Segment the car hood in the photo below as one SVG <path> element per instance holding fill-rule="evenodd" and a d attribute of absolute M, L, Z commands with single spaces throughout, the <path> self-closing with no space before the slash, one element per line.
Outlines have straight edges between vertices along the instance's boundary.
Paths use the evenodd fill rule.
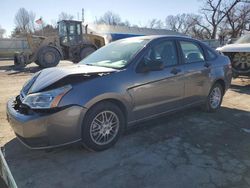
<path fill-rule="evenodd" d="M 29 93 L 33 93 L 38 92 L 47 87 L 64 78 L 71 75 L 82 75 L 84 76 L 88 75 L 92 75 L 104 73 L 109 73 L 117 71 L 118 70 L 110 68 L 94 66 L 84 65 L 73 65 L 75 66 L 63 67 L 57 67 L 49 68 L 45 69 L 38 73 L 39 74 L 33 84 L 29 91 Z"/>
<path fill-rule="evenodd" d="M 243 44 L 231 44 L 220 47 L 215 50 L 217 50 L 221 52 L 250 52 L 250 43 L 247 43 Z"/>

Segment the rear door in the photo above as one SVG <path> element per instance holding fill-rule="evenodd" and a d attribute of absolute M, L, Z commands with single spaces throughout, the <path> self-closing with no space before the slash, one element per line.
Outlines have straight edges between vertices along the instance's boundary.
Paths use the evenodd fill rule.
<path fill-rule="evenodd" d="M 183 59 L 185 67 L 184 66 L 185 72 L 185 91 L 184 104 L 189 104 L 199 102 L 206 99 L 207 94 L 207 85 L 209 84 L 210 64 L 206 62 L 205 57 L 205 55 L 202 48 L 197 42 L 189 40 L 179 40 L 179 47 L 182 54 Z"/>
<path fill-rule="evenodd" d="M 134 107 L 133 111 L 136 118 L 138 120 L 152 117 L 173 109 L 177 107 L 181 106 L 181 101 L 184 95 L 184 72 L 183 65 L 179 64 L 176 42 L 172 40 L 164 40 L 151 46 L 146 52 L 142 59 L 153 59 L 162 61 L 165 65 L 165 69 L 158 71 L 153 71 L 142 73 L 136 73 L 135 78 L 136 82 L 134 87 L 130 88 L 129 91 L 134 101 Z"/>

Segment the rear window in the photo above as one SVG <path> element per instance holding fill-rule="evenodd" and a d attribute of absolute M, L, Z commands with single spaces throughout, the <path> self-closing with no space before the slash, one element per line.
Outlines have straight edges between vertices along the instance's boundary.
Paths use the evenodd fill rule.
<path fill-rule="evenodd" d="M 196 44 L 192 42 L 186 41 L 180 41 L 180 45 L 185 59 L 185 63 L 192 63 L 204 61 L 204 56 L 202 52 L 202 49 Z"/>

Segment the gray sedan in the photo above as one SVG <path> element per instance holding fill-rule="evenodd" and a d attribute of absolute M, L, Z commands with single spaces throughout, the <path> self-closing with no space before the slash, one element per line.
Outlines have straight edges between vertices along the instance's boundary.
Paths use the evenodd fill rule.
<path fill-rule="evenodd" d="M 137 123 L 188 107 L 199 105 L 203 106 L 206 111 L 213 112 L 220 108 L 223 96 L 230 85 L 232 75 L 230 60 L 225 56 L 221 55 L 201 42 L 187 37 L 173 36 L 145 36 L 125 39 L 113 42 L 90 55 L 78 64 L 71 67 L 60 68 L 48 68 L 36 73 L 23 87 L 19 95 L 7 102 L 7 118 L 20 141 L 30 148 L 38 149 L 55 147 L 80 141 L 89 149 L 97 151 L 106 149 L 115 144 L 126 128 Z"/>

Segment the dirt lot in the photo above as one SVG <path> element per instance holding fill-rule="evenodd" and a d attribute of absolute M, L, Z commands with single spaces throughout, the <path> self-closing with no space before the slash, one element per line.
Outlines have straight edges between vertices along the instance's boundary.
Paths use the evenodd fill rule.
<path fill-rule="evenodd" d="M 0 61 L 0 144 L 5 146 L 6 152 L 6 157 L 17 183 L 20 188 L 81 187 L 147 187 L 195 188 L 234 187 L 240 188 L 250 187 L 250 79 L 244 78 L 234 80 L 230 89 L 226 94 L 221 109 L 216 113 L 211 114 L 203 112 L 198 108 L 187 110 L 165 117 L 157 119 L 138 125 L 128 131 L 113 148 L 103 152 L 95 153 L 87 151 L 77 144 L 48 151 L 34 151 L 27 149 L 18 142 L 8 124 L 5 115 L 5 105 L 8 98 L 17 94 L 23 84 L 38 68 L 33 65 L 20 72 L 14 71 L 10 65 L 14 62 L 8 61 Z M 63 62 L 61 66 L 66 66 L 70 63 Z"/>

